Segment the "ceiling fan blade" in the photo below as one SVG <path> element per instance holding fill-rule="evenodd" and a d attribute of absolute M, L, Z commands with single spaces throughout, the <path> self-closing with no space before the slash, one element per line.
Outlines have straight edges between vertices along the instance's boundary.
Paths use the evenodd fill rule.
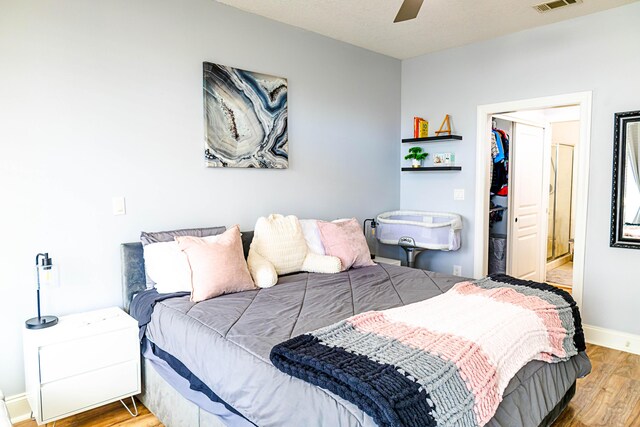
<path fill-rule="evenodd" d="M 409 20 L 416 18 L 418 14 L 423 3 L 423 0 L 404 0 L 394 20 L 394 23 L 401 22 Z"/>

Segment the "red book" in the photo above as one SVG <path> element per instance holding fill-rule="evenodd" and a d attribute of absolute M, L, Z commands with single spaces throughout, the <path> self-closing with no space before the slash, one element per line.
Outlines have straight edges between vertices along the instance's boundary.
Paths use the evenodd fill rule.
<path fill-rule="evenodd" d="M 420 122 L 425 120 L 419 117 L 414 117 L 414 138 L 418 138 L 419 137 L 420 129 Z"/>

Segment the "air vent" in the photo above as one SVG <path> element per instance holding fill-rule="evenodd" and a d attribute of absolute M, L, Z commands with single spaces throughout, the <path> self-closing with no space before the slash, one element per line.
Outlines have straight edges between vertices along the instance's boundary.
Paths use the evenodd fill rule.
<path fill-rule="evenodd" d="M 580 3 L 584 0 L 555 0 L 548 2 L 539 4 L 532 6 L 537 12 L 543 13 L 563 7 Z"/>

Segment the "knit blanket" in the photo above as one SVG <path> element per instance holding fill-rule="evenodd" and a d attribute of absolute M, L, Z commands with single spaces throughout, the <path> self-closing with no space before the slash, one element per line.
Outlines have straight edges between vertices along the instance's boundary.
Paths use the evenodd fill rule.
<path fill-rule="evenodd" d="M 312 332 L 292 338 L 273 347 L 270 357 L 273 364 L 281 371 L 328 390 L 355 404 L 367 413 L 381 426 L 483 426 L 493 417 L 509 382 L 524 365 L 535 359 L 551 363 L 566 360 L 586 348 L 577 304 L 568 293 L 546 284 L 516 279 L 505 275 L 495 275 L 478 281 L 459 283 L 442 295 L 423 301 L 389 310 L 365 312 Z"/>

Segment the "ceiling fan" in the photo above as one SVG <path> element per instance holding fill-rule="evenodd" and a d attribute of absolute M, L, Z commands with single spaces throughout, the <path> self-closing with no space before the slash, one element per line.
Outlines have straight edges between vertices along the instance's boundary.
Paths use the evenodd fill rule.
<path fill-rule="evenodd" d="M 415 19 L 417 16 L 423 3 L 423 0 L 404 0 L 394 20 L 394 23 Z"/>

